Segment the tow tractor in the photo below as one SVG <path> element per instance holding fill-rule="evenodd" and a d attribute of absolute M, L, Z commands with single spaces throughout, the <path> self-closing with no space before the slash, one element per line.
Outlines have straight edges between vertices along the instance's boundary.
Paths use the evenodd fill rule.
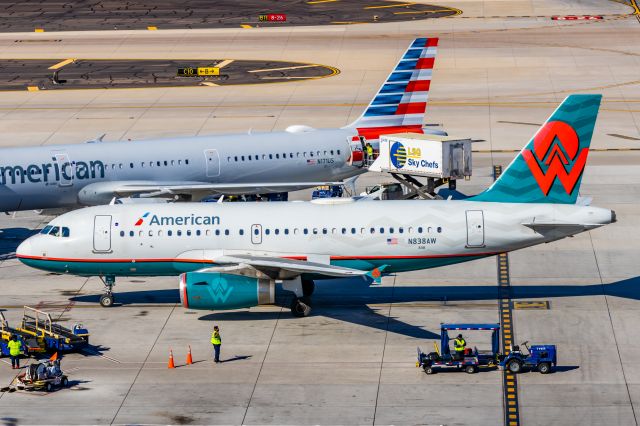
<path fill-rule="evenodd" d="M 53 352 L 59 351 L 66 352 L 79 350 L 89 344 L 89 331 L 81 324 L 77 323 L 70 329 L 54 322 L 49 313 L 30 307 L 24 306 L 23 316 L 20 327 L 15 328 L 11 328 L 0 311 L 1 329 L 2 333 L 2 352 L 4 353 L 6 343 L 9 339 L 11 335 L 16 335 L 26 349 L 25 354 L 50 351 Z"/>
<path fill-rule="evenodd" d="M 8 390 L 12 388 L 19 390 L 33 391 L 38 390 L 43 390 L 47 392 L 51 392 L 56 388 L 67 387 L 69 384 L 68 377 L 62 371 L 60 367 L 60 360 L 57 359 L 53 361 L 47 360 L 31 364 L 26 368 L 25 372 L 19 374 L 14 380 Z"/>
<path fill-rule="evenodd" d="M 553 367 L 557 366 L 557 353 L 555 345 L 536 345 L 528 346 L 528 340 L 522 343 L 526 350 L 525 354 L 518 345 L 514 346 L 508 354 L 500 361 L 500 366 L 515 374 L 522 372 L 525 368 L 538 371 L 542 374 L 547 374 L 551 372 Z"/>
<path fill-rule="evenodd" d="M 472 374 L 478 372 L 480 368 L 495 368 L 499 362 L 499 336 L 500 324 L 441 324 L 441 330 L 440 334 L 441 338 L 440 346 L 441 350 L 438 349 L 437 343 L 434 342 L 435 351 L 427 354 L 422 352 L 420 348 L 417 349 L 418 355 L 417 367 L 422 367 L 426 374 L 431 374 L 435 373 L 437 369 L 455 369 Z M 472 349 L 468 347 L 460 358 L 457 354 L 452 354 L 449 345 L 450 339 L 448 331 L 469 331 L 471 330 L 480 331 L 491 331 L 491 350 L 479 350 L 475 347 Z"/>

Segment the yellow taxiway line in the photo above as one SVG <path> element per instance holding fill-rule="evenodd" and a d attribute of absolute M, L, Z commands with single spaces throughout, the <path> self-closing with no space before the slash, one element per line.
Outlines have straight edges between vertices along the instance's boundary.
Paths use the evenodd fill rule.
<path fill-rule="evenodd" d="M 216 65 L 215 66 L 215 67 L 220 69 L 230 64 L 235 61 L 232 59 L 226 59 L 228 60 L 223 60 L 223 61 Z"/>
<path fill-rule="evenodd" d="M 389 8 L 402 7 L 414 5 L 417 3 L 399 3 L 397 4 L 388 5 L 374 6 L 369 6 L 363 8 L 365 9 L 380 9 Z"/>
<path fill-rule="evenodd" d="M 48 68 L 50 70 L 56 70 L 61 68 L 75 61 L 75 59 L 66 59 L 53 65 Z"/>
<path fill-rule="evenodd" d="M 268 69 L 250 70 L 246 72 L 250 73 L 254 73 L 265 72 L 276 71 L 287 70 L 298 69 L 316 67 L 320 65 L 314 64 L 310 64 L 308 65 L 294 66 L 288 67 L 274 68 Z"/>
<path fill-rule="evenodd" d="M 325 3 L 336 2 L 340 0 L 312 0 L 314 1 L 309 1 L 306 3 L 311 5 L 315 4 L 320 4 Z"/>

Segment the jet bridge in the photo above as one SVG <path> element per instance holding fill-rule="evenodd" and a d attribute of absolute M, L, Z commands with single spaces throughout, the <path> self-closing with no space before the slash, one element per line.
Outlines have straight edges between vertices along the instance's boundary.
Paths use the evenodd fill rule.
<path fill-rule="evenodd" d="M 410 190 L 411 198 L 433 199 L 437 198 L 435 191 L 437 187 L 447 184 L 451 190 L 456 189 L 456 179 L 470 179 L 472 171 L 471 139 L 429 134 L 403 133 L 380 136 L 380 155 L 369 165 L 369 170 L 388 174 Z M 426 178 L 426 184 L 417 178 Z"/>

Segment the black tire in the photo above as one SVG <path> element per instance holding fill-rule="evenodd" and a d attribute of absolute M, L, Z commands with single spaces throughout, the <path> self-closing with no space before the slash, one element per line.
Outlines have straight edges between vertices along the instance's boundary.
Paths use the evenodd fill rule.
<path fill-rule="evenodd" d="M 426 364 L 423 368 L 425 373 L 429 375 L 434 374 L 435 372 L 434 368 L 431 366 L 426 366 Z"/>
<path fill-rule="evenodd" d="M 311 307 L 303 302 L 301 299 L 295 298 L 294 298 L 291 305 L 291 311 L 294 317 L 305 317 L 309 315 L 311 310 Z"/>
<path fill-rule="evenodd" d="M 68 378 L 67 377 L 63 377 L 62 381 L 62 385 L 63 387 L 67 387 L 69 384 Z"/>
<path fill-rule="evenodd" d="M 103 294 L 100 298 L 100 305 L 105 308 L 112 307 L 115 301 L 113 294 Z"/>
<path fill-rule="evenodd" d="M 53 386 L 51 382 L 47 382 L 45 385 L 45 388 L 46 392 L 52 392 L 53 390 Z"/>
<path fill-rule="evenodd" d="M 477 372 L 478 371 L 478 367 L 474 365 L 469 365 L 464 368 L 465 372 L 469 374 L 473 374 Z"/>
<path fill-rule="evenodd" d="M 541 362 L 538 366 L 538 371 L 542 374 L 547 374 L 551 372 L 551 364 L 547 362 Z"/>
<path fill-rule="evenodd" d="M 507 363 L 507 368 L 511 373 L 516 374 L 520 373 L 522 370 L 522 362 L 518 360 L 514 359 Z"/>

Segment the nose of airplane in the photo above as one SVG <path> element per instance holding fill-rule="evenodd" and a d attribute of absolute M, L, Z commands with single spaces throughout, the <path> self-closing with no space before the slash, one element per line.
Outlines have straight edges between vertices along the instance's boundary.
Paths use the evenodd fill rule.
<path fill-rule="evenodd" d="M 30 240 L 30 238 L 26 239 L 28 240 L 25 240 L 17 247 L 16 252 L 16 257 L 21 258 L 19 257 L 31 256 L 32 254 L 32 244 Z"/>
<path fill-rule="evenodd" d="M 617 222 L 617 218 L 616 214 L 614 210 L 611 210 L 611 223 L 613 223 Z"/>

